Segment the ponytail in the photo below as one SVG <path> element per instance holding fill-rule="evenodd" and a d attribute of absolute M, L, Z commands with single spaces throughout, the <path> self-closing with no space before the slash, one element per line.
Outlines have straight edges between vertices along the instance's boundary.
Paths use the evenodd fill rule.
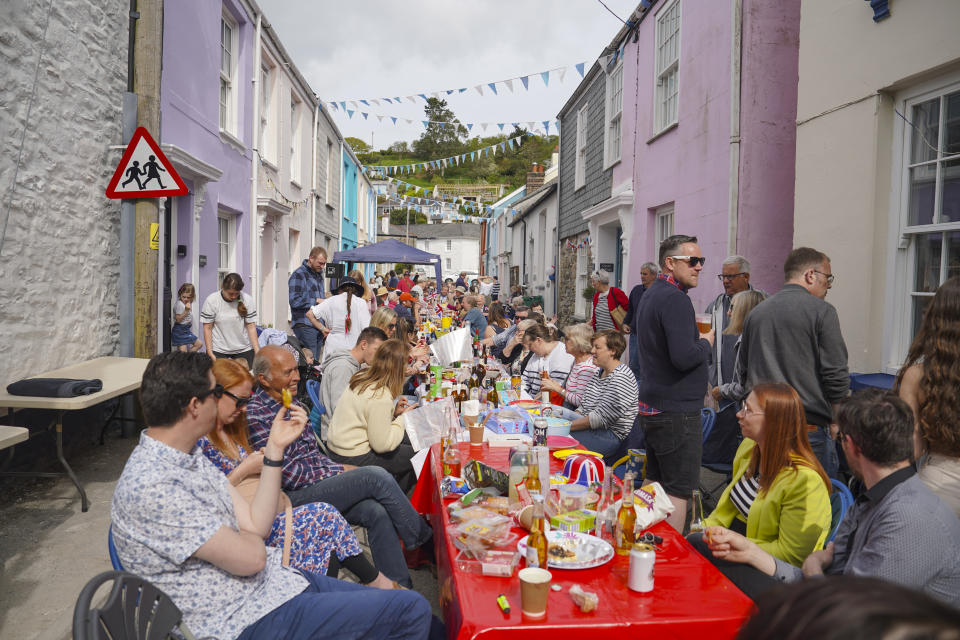
<path fill-rule="evenodd" d="M 345 331 L 347 334 L 350 330 L 351 324 L 351 305 L 353 296 L 352 291 L 348 290 L 347 295 L 347 312 L 345 322 Z"/>
<path fill-rule="evenodd" d="M 239 316 L 244 320 L 245 320 L 249 312 L 243 301 L 242 294 L 238 298 L 238 304 L 237 308 Z"/>

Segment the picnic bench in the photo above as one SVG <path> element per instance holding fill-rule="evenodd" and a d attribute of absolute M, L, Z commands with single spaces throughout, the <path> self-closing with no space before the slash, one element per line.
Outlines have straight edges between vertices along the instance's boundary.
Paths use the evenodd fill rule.
<path fill-rule="evenodd" d="M 83 410 L 103 402 L 139 390 L 148 359 L 120 357 L 100 357 L 40 374 L 34 377 L 49 378 L 100 379 L 103 384 L 102 390 L 94 394 L 71 397 L 49 397 L 12 395 L 4 391 L 0 393 L 0 408 L 7 407 L 8 422 L 13 422 L 15 409 L 34 409 L 55 411 L 54 416 L 45 429 L 30 432 L 22 427 L 10 426 L 0 427 L 0 449 L 10 447 L 31 437 L 45 433 L 53 435 L 58 459 L 64 472 L 0 471 L 1 476 L 58 477 L 67 475 L 80 493 L 82 512 L 88 511 L 89 503 L 84 489 L 64 456 L 62 436 L 63 416 L 66 411 Z M 103 427 L 118 417 L 119 402 Z"/>

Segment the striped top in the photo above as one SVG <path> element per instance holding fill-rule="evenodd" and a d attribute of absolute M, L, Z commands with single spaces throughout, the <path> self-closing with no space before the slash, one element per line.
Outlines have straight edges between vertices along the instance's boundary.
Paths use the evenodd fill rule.
<path fill-rule="evenodd" d="M 597 303 L 594 310 L 596 333 L 605 330 L 610 330 L 615 328 L 610 313 L 608 299 L 609 289 L 608 292 L 599 294 Z"/>
<path fill-rule="evenodd" d="M 760 488 L 759 477 L 759 472 L 751 478 L 744 473 L 730 491 L 730 499 L 745 521 L 748 517 L 750 509 L 758 494 Z"/>
<path fill-rule="evenodd" d="M 533 354 L 522 374 L 523 380 L 523 387 L 530 396 L 534 398 L 540 393 L 541 381 L 541 370 L 546 370 L 550 378 L 556 381 L 559 385 L 563 386 L 569 374 L 574 363 L 574 357 L 567 353 L 565 346 L 562 342 L 557 342 L 555 347 L 545 359 Z"/>
<path fill-rule="evenodd" d="M 590 429 L 607 429 L 614 432 L 621 441 L 630 433 L 637 413 L 638 399 L 638 390 L 636 380 L 632 372 L 626 364 L 621 363 L 607 376 L 603 377 L 603 369 L 598 368 L 596 373 L 590 380 L 587 387 L 583 393 L 579 409 L 580 414 L 589 417 Z"/>
<path fill-rule="evenodd" d="M 564 406 L 571 409 L 576 409 L 581 404 L 582 396 L 591 378 L 596 375 L 598 368 L 594 363 L 591 357 L 580 363 L 575 362 L 565 383 L 565 399 Z"/>

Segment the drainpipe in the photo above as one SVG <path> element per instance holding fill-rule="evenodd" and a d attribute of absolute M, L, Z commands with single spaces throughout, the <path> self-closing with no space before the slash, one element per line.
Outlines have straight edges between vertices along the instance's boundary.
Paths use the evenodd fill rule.
<path fill-rule="evenodd" d="M 254 297 L 256 309 L 262 309 L 262 294 L 260 280 L 260 272 L 258 220 L 259 216 L 257 200 L 258 192 L 259 147 L 260 143 L 259 135 L 261 92 L 260 80 L 262 36 L 262 14 L 258 13 L 256 17 L 255 30 L 254 66 L 252 75 L 253 91 L 251 148 L 251 185 L 250 208 L 250 268 L 251 292 Z"/>
<path fill-rule="evenodd" d="M 310 240 L 309 246 L 312 248 L 315 244 L 316 226 L 316 218 L 317 214 L 316 210 L 317 192 L 318 185 L 317 180 L 318 131 L 320 103 L 319 98 L 315 96 L 316 103 L 314 111 L 312 145 L 312 173 L 311 206 L 311 217 Z"/>
<path fill-rule="evenodd" d="M 731 107 L 730 130 L 730 161 L 728 219 L 728 256 L 738 253 L 739 179 L 741 134 L 740 123 L 741 99 L 742 26 L 742 0 L 732 0 L 732 33 L 731 56 Z"/>
<path fill-rule="evenodd" d="M 339 220 L 338 243 L 339 250 L 343 250 L 343 244 L 342 231 L 343 223 L 343 199 L 344 185 L 343 178 L 345 177 L 343 173 L 343 139 L 340 142 L 340 153 L 339 160 L 340 164 L 339 171 L 341 183 L 339 190 L 339 201 L 338 216 Z"/>
<path fill-rule="evenodd" d="M 559 163 L 562 157 L 562 138 L 558 126 L 557 159 L 557 169 L 556 180 L 557 208 L 554 244 L 554 259 L 553 304 L 553 312 L 559 319 L 559 306 L 558 293 L 560 281 L 560 257 L 561 253 L 560 240 L 560 229 L 561 213 L 560 209 L 561 197 L 561 174 Z"/>

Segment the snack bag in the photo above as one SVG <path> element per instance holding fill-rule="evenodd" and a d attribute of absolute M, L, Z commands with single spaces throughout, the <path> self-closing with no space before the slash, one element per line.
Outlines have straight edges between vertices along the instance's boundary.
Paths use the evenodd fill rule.
<path fill-rule="evenodd" d="M 660 484 L 656 482 L 652 482 L 634 490 L 634 507 L 636 514 L 636 520 L 635 531 L 642 531 L 667 518 L 674 511 L 675 507 Z M 615 520 L 620 508 L 621 500 L 617 500 L 604 511 L 606 517 Z"/>

